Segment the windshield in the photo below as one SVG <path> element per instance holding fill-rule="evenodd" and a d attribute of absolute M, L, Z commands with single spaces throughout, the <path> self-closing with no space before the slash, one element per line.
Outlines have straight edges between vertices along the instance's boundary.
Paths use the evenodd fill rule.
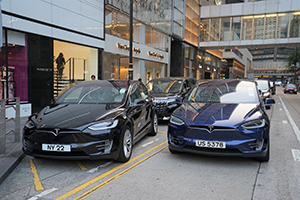
<path fill-rule="evenodd" d="M 189 102 L 202 103 L 258 103 L 259 99 L 257 91 L 255 85 L 255 83 L 251 82 L 244 82 L 236 80 L 237 81 L 230 81 L 226 82 L 222 81 L 213 81 L 206 83 L 201 84 L 194 88 L 187 99 Z"/>
<path fill-rule="evenodd" d="M 57 99 L 56 103 L 64 103 L 85 104 L 101 104 L 114 103 L 119 104 L 123 102 L 128 86 L 128 82 L 124 81 L 91 81 L 83 84 L 78 84 L 72 87 L 64 93 Z"/>
<path fill-rule="evenodd" d="M 296 86 L 292 84 L 289 84 L 285 87 L 288 88 L 296 88 Z"/>
<path fill-rule="evenodd" d="M 256 81 L 257 83 L 257 88 L 260 90 L 268 90 L 269 89 L 268 82 L 269 81 Z"/>
<path fill-rule="evenodd" d="M 181 86 L 183 82 L 183 80 L 152 80 L 148 82 L 146 86 L 149 92 L 156 93 L 179 93 Z"/>

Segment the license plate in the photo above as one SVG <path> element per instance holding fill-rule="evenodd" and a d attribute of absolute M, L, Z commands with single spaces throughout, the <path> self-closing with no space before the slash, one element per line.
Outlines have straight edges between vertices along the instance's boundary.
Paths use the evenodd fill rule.
<path fill-rule="evenodd" d="M 42 150 L 45 151 L 49 151 L 64 152 L 71 152 L 71 145 L 55 144 L 42 144 Z"/>
<path fill-rule="evenodd" d="M 215 141 L 210 141 L 200 140 L 196 140 L 195 146 L 196 145 L 198 147 L 214 148 L 220 148 L 222 149 L 226 148 L 226 144 L 225 142 Z"/>

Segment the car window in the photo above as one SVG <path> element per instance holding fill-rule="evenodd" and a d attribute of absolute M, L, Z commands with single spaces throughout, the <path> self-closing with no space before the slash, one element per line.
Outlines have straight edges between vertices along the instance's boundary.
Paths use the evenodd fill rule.
<path fill-rule="evenodd" d="M 148 96 L 148 91 L 147 90 L 143 84 L 139 84 L 139 90 L 141 94 L 141 99 L 146 99 Z"/>
<path fill-rule="evenodd" d="M 286 87 L 292 88 L 296 88 L 296 86 L 292 84 L 288 84 Z"/>
<path fill-rule="evenodd" d="M 133 104 L 136 99 L 142 99 L 142 97 L 138 86 L 140 86 L 136 83 L 134 83 L 131 90 L 129 98 L 130 105 L 134 105 Z"/>
<path fill-rule="evenodd" d="M 267 81 L 257 81 L 257 88 L 260 90 L 268 90 L 269 88 L 269 82 Z"/>
<path fill-rule="evenodd" d="M 180 91 L 183 80 L 175 80 L 171 79 L 159 80 L 154 80 L 156 79 L 149 81 L 146 86 L 146 87 L 149 92 L 158 93 L 177 93 Z"/>

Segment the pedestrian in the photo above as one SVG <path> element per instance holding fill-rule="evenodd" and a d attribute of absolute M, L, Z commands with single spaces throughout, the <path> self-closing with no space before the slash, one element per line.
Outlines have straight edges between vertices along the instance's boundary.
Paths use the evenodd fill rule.
<path fill-rule="evenodd" d="M 91 75 L 91 79 L 94 80 L 95 80 L 95 75 Z"/>
<path fill-rule="evenodd" d="M 142 79 L 140 78 L 138 78 L 138 81 L 142 83 Z"/>
<path fill-rule="evenodd" d="M 58 73 L 59 80 L 60 80 L 62 79 L 63 71 L 65 67 L 64 68 L 65 63 L 65 59 L 64 58 L 63 53 L 60 53 L 58 57 L 57 56 L 56 61 Z"/>

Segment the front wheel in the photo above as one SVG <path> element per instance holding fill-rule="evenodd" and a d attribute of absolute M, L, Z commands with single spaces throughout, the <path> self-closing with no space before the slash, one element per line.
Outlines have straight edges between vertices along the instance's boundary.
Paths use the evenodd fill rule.
<path fill-rule="evenodd" d="M 132 153 L 133 143 L 133 136 L 131 130 L 127 125 L 123 131 L 122 131 L 120 140 L 120 144 L 119 149 L 120 147 L 119 154 L 119 155 L 117 159 L 115 159 L 119 162 L 125 162 L 129 161 Z"/>
<path fill-rule="evenodd" d="M 153 136 L 157 135 L 158 129 L 158 118 L 156 113 L 155 112 L 152 119 L 151 132 L 148 133 L 149 136 Z"/>

